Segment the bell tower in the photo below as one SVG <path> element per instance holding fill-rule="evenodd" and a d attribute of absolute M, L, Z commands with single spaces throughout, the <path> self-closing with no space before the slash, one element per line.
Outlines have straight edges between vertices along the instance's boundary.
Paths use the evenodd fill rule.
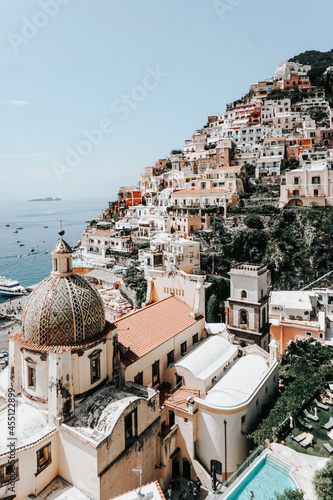
<path fill-rule="evenodd" d="M 268 319 L 269 281 L 270 273 L 264 265 L 248 264 L 239 264 L 232 268 L 229 273 L 230 277 L 230 296 L 228 300 L 225 304 L 226 308 L 227 326 L 231 334 L 235 335 L 235 340 L 242 344 L 247 345 L 255 343 L 267 351 L 269 343 L 269 323 Z"/>

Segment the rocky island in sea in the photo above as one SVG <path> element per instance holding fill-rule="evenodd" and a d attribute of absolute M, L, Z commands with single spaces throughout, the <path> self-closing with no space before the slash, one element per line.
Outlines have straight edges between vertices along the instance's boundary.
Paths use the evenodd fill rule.
<path fill-rule="evenodd" d="M 33 199 L 29 200 L 29 202 L 33 202 L 50 201 L 62 201 L 61 198 L 55 197 L 57 198 L 47 197 L 45 198 L 41 198 Z"/>

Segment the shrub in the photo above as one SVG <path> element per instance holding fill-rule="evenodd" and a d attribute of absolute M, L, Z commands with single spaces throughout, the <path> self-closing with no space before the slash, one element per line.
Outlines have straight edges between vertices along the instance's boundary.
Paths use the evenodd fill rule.
<path fill-rule="evenodd" d="M 246 216 L 243 221 L 246 226 L 253 229 L 263 229 L 264 226 L 259 216 L 255 214 L 250 214 Z"/>

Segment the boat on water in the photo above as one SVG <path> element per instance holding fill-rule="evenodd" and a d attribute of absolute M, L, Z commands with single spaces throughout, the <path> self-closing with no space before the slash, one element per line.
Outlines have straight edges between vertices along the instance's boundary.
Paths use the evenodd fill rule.
<path fill-rule="evenodd" d="M 48 228 L 48 226 L 44 226 L 44 228 Z"/>
<path fill-rule="evenodd" d="M 26 245 L 23 243 L 20 244 L 21 247 Z"/>
<path fill-rule="evenodd" d="M 17 233 L 19 232 L 15 229 L 14 231 L 13 229 L 13 233 Z"/>
<path fill-rule="evenodd" d="M 24 287 L 21 286 L 18 281 L 10 279 L 8 279 L 2 276 L 0 276 L 0 295 L 8 297 L 12 297 L 19 296 L 23 295 L 27 293 Z"/>
<path fill-rule="evenodd" d="M 34 252 L 36 250 L 33 248 L 29 251 Z"/>
<path fill-rule="evenodd" d="M 17 243 L 20 243 L 21 241 L 22 240 L 17 240 Z"/>
<path fill-rule="evenodd" d="M 10 225 L 8 224 L 6 224 L 6 227 L 10 227 Z"/>
<path fill-rule="evenodd" d="M 22 228 L 24 227 L 18 227 L 15 229 L 20 230 L 24 229 Z"/>

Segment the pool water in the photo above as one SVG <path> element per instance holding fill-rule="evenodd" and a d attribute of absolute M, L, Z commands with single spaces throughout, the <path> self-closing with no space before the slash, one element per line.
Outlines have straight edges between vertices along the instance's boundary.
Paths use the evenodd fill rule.
<path fill-rule="evenodd" d="M 252 491 L 254 494 L 254 500 L 275 500 L 277 494 L 282 494 L 285 489 L 297 489 L 297 486 L 291 477 L 288 472 L 292 469 L 288 465 L 281 462 L 276 459 L 272 460 L 271 457 L 266 457 L 257 464 L 249 473 L 242 482 L 227 498 L 229 500 L 250 500 Z"/>

